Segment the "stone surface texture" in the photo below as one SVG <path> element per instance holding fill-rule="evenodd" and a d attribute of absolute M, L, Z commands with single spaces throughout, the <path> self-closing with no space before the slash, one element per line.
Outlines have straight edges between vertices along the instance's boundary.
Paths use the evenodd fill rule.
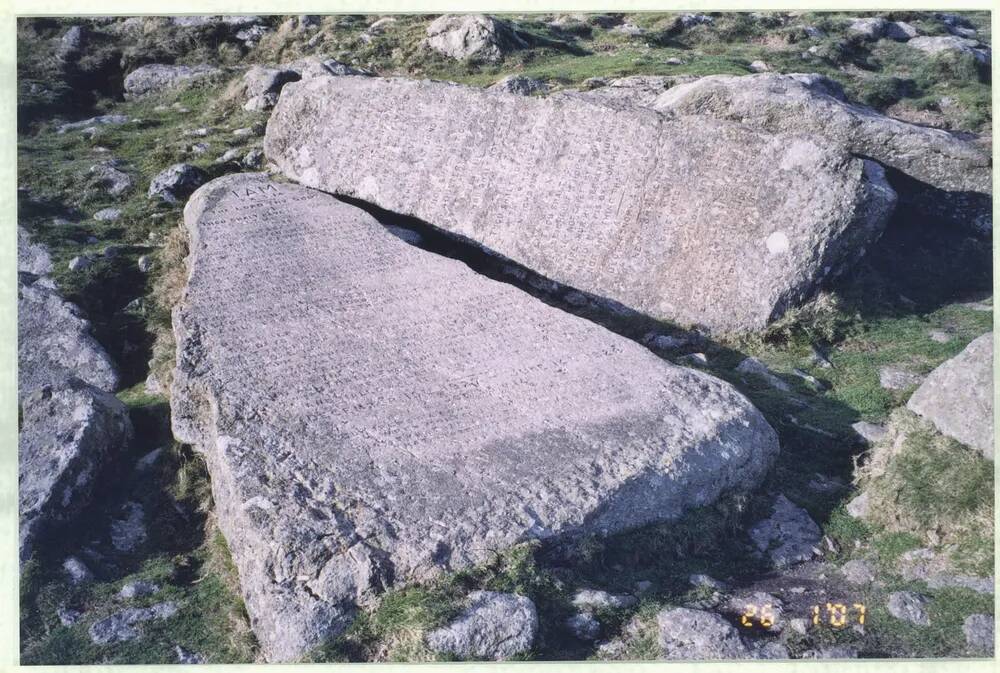
<path fill-rule="evenodd" d="M 974 614 L 967 617 L 963 623 L 963 632 L 968 645 L 975 653 L 992 655 L 994 648 L 995 621 L 993 616 L 984 614 Z"/>
<path fill-rule="evenodd" d="M 735 627 L 717 614 L 701 610 L 686 608 L 665 609 L 657 615 L 658 639 L 662 657 L 666 659 L 693 660 L 743 659 L 750 657 L 750 652 L 741 639 Z"/>
<path fill-rule="evenodd" d="M 30 236 L 24 228 L 17 226 L 17 272 L 24 272 L 39 276 L 49 274 L 52 270 L 53 266 L 51 258 L 45 246 L 31 242 Z"/>
<path fill-rule="evenodd" d="M 756 409 L 732 387 L 708 375 L 667 363 L 640 345 L 545 304 L 511 286 L 479 276 L 462 263 L 407 245 L 362 211 L 319 191 L 269 181 L 260 173 L 220 177 L 195 192 L 184 209 L 190 244 L 188 285 L 173 320 L 179 350 L 171 396 L 173 430 L 179 440 L 196 445 L 208 462 L 219 520 L 239 570 L 252 623 L 269 661 L 288 660 L 347 624 L 354 604 L 368 602 L 380 587 L 485 560 L 490 552 L 530 538 L 608 533 L 676 517 L 688 507 L 712 502 L 721 492 L 757 484 L 778 449 L 776 434 Z"/>
<path fill-rule="evenodd" d="M 766 552 L 775 566 L 779 568 L 810 560 L 814 554 L 813 548 L 819 544 L 822 532 L 805 510 L 795 505 L 783 495 L 778 495 L 774 503 L 772 515 L 756 524 L 749 532 L 751 539 L 761 552 Z"/>
<path fill-rule="evenodd" d="M 125 98 L 137 98 L 152 94 L 159 93 L 184 83 L 217 75 L 223 72 L 218 68 L 208 65 L 197 65 L 193 66 L 181 65 L 150 64 L 142 66 L 128 74 L 124 80 Z"/>
<path fill-rule="evenodd" d="M 365 200 L 391 211 L 411 215 L 474 241 L 552 279 L 619 302 L 653 316 L 732 332 L 760 328 L 810 295 L 879 236 L 896 199 L 877 164 L 852 157 L 815 135 L 761 133 L 742 124 L 702 117 L 669 117 L 645 108 L 616 108 L 579 96 L 533 97 L 500 94 L 447 83 L 399 79 L 340 77 L 287 84 L 266 128 L 265 154 L 284 174 L 304 185 Z"/>
<path fill-rule="evenodd" d="M 994 455 L 993 386 L 993 335 L 992 331 L 975 339 L 958 355 L 937 367 L 911 396 L 907 404 L 909 409 L 931 421 L 940 432 L 982 452 L 985 457 L 992 459 Z"/>
<path fill-rule="evenodd" d="M 931 622 L 926 610 L 930 600 L 925 596 L 911 591 L 898 591 L 890 594 L 887 605 L 888 612 L 894 617 L 920 626 L 929 626 Z"/>
<path fill-rule="evenodd" d="M 469 595 L 465 611 L 453 622 L 428 634 L 426 640 L 428 647 L 435 652 L 451 654 L 460 658 L 504 660 L 530 649 L 534 641 L 538 628 L 538 618 L 534 603 L 524 596 L 487 591 L 477 591 Z"/>
<path fill-rule="evenodd" d="M 528 46 L 507 22 L 486 15 L 477 14 L 475 15 L 445 15 L 436 19 L 428 26 L 426 43 L 428 47 L 444 55 L 457 60 L 473 58 L 489 62 L 500 61 L 506 53 Z"/>
<path fill-rule="evenodd" d="M 22 563 L 30 557 L 36 539 L 53 524 L 68 522 L 78 515 L 91 498 L 95 481 L 108 455 L 124 448 L 131 439 L 132 429 L 126 407 L 112 395 L 88 385 L 75 378 L 60 385 L 42 388 L 22 397 L 18 452 L 19 542 L 19 558 Z"/>

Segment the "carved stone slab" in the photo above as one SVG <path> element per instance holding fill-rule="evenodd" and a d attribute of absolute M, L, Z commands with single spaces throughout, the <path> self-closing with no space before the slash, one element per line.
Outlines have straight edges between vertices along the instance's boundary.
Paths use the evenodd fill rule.
<path fill-rule="evenodd" d="M 491 552 L 528 539 L 611 532 L 677 517 L 685 508 L 712 502 L 721 492 L 757 483 L 778 449 L 777 436 L 758 411 L 731 386 L 709 375 L 669 364 L 634 342 L 543 303 L 512 286 L 480 276 L 460 262 L 416 248 L 395 237 L 363 211 L 319 191 L 270 181 L 260 173 L 221 177 L 197 190 L 184 211 L 190 242 L 189 284 L 173 319 L 179 354 L 171 398 L 174 435 L 203 451 L 210 469 L 219 520 L 238 566 L 251 621 L 269 661 L 289 661 L 347 625 L 353 610 L 387 586 L 486 560 Z"/>

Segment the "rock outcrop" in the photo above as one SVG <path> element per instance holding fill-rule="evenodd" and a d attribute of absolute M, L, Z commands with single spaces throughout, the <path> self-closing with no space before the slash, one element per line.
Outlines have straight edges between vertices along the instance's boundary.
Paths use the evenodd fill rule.
<path fill-rule="evenodd" d="M 190 82 L 214 76 L 223 72 L 217 67 L 206 65 L 187 66 L 181 65 L 150 64 L 138 68 L 127 75 L 124 80 L 125 97 L 130 98 L 137 98 L 152 94 L 160 93 L 184 83 Z"/>
<path fill-rule="evenodd" d="M 457 60 L 473 58 L 489 62 L 499 61 L 509 52 L 524 48 L 528 45 L 507 22 L 485 15 L 445 15 L 436 19 L 428 26 L 426 43 L 428 47 L 444 55 Z"/>
<path fill-rule="evenodd" d="M 816 135 L 762 133 L 741 124 L 701 117 L 670 117 L 642 108 L 616 108 L 579 96 L 538 98 L 501 94 L 438 82 L 348 77 L 287 84 L 266 129 L 265 152 L 281 171 L 301 184 L 370 201 L 387 210 L 410 215 L 477 242 L 552 279 L 617 301 L 656 317 L 732 332 L 760 328 L 803 300 L 878 237 L 896 199 L 876 163 L 853 158 Z"/>
<path fill-rule="evenodd" d="M 59 385 L 43 387 L 23 396 L 21 403 L 21 424 L 19 434 L 19 558 L 22 563 L 30 557 L 37 539 L 54 524 L 65 523 L 76 517 L 91 499 L 94 483 L 109 455 L 122 449 L 131 440 L 132 428 L 125 405 L 107 393 L 74 378 Z"/>
<path fill-rule="evenodd" d="M 432 651 L 449 654 L 462 658 L 504 660 L 529 650 L 533 644 L 538 628 L 538 619 L 534 602 L 523 596 L 486 591 L 477 591 L 468 596 L 466 609 L 455 621 L 428 634 L 426 638 L 427 645 Z"/>
<path fill-rule="evenodd" d="M 937 367 L 911 396 L 907 404 L 909 409 L 931 421 L 940 432 L 982 452 L 985 457 L 992 459 L 994 454 L 993 389 L 993 336 L 991 332 L 979 337 L 970 343 L 960 354 Z"/>
<path fill-rule="evenodd" d="M 51 258 L 45 246 L 31 242 L 30 234 L 23 228 L 18 225 L 17 230 L 17 271 L 27 273 L 37 276 L 45 275 L 51 272 L 53 267 Z"/>
<path fill-rule="evenodd" d="M 729 385 L 706 374 L 671 365 L 634 342 L 542 303 L 509 285 L 479 276 L 462 263 L 407 245 L 363 211 L 316 190 L 271 182 L 260 173 L 222 177 L 197 190 L 184 209 L 190 241 L 188 286 L 173 318 L 179 352 L 171 397 L 173 434 L 203 452 L 211 474 L 218 518 L 238 568 L 250 618 L 268 661 L 290 660 L 348 624 L 355 604 L 367 604 L 384 587 L 484 561 L 490 552 L 527 539 L 610 533 L 679 516 L 686 508 L 711 502 L 723 492 L 756 484 L 777 452 L 777 436 L 760 413 Z"/>

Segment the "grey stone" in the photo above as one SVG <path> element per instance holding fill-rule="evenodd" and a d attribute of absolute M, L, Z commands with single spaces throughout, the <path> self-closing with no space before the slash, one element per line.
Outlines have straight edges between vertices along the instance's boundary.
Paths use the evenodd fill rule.
<path fill-rule="evenodd" d="M 147 194 L 150 199 L 158 198 L 171 203 L 176 203 L 189 195 L 206 180 L 206 174 L 198 167 L 184 163 L 179 163 L 173 165 L 156 175 L 151 182 Z"/>
<path fill-rule="evenodd" d="M 466 15 L 449 15 L 438 17 L 428 26 L 426 43 L 428 47 L 453 59 L 460 60 L 474 58 L 489 62 L 496 62 L 512 51 L 524 48 L 528 45 L 506 22 L 484 14 Z"/>
<path fill-rule="evenodd" d="M 252 128 L 240 128 L 232 131 L 232 134 L 237 137 L 247 137 L 255 134 Z"/>
<path fill-rule="evenodd" d="M 995 624 L 994 617 L 986 614 L 973 614 L 965 618 L 962 629 L 968 646 L 975 652 L 990 655 L 994 652 Z"/>
<path fill-rule="evenodd" d="M 691 585 L 697 587 L 704 587 L 719 591 L 725 591 L 727 587 L 723 582 L 717 580 L 706 574 L 691 574 L 688 578 Z"/>
<path fill-rule="evenodd" d="M 302 74 L 290 68 L 270 68 L 254 64 L 243 76 L 243 81 L 248 98 L 265 94 L 278 94 L 286 83 L 300 80 Z"/>
<path fill-rule="evenodd" d="M 85 28 L 79 25 L 74 25 L 69 27 L 60 39 L 56 52 L 57 59 L 65 60 L 69 60 L 80 55 L 83 48 L 86 37 Z"/>
<path fill-rule="evenodd" d="M 93 574 L 87 566 L 78 558 L 73 555 L 65 559 L 62 566 L 71 584 L 75 585 L 79 585 L 91 582 L 94 578 Z M 24 525 L 22 524 L 21 528 L 22 538 L 24 534 Z M 23 562 L 26 558 L 22 552 L 21 561 Z"/>
<path fill-rule="evenodd" d="M 930 575 L 926 578 L 926 582 L 929 587 L 933 589 L 940 588 L 965 588 L 983 594 L 993 594 L 995 587 L 995 580 L 993 576 L 986 577 L 982 577 L 963 575 L 957 575 L 946 573 L 936 573 Z"/>
<path fill-rule="evenodd" d="M 57 127 L 57 134 L 63 134 L 70 131 L 80 130 L 95 127 L 110 125 L 120 125 L 128 122 L 130 118 L 126 115 L 116 114 L 111 114 L 107 115 L 103 115 L 75 122 L 62 124 Z"/>
<path fill-rule="evenodd" d="M 857 559 L 846 562 L 841 568 L 841 572 L 847 581 L 855 585 L 871 585 L 875 580 L 875 570 L 871 563 L 862 559 Z"/>
<path fill-rule="evenodd" d="M 741 639 L 736 629 L 719 615 L 706 611 L 687 608 L 669 608 L 657 614 L 658 641 L 662 657 L 666 659 L 697 660 L 744 659 L 750 657 L 750 652 Z"/>
<path fill-rule="evenodd" d="M 211 146 L 207 143 L 195 143 L 188 148 L 189 152 L 193 154 L 198 154 L 198 155 L 207 153 Z"/>
<path fill-rule="evenodd" d="M 93 265 L 93 258 L 89 255 L 81 255 L 72 258 L 68 264 L 68 269 L 71 271 L 82 271 Z"/>
<path fill-rule="evenodd" d="M 184 83 L 188 83 L 219 75 L 222 71 L 218 68 L 208 65 L 197 65 L 193 66 L 181 65 L 150 64 L 142 66 L 128 74 L 124 80 L 124 94 L 126 98 L 138 98 L 152 94 L 157 94 L 176 87 Z"/>
<path fill-rule="evenodd" d="M 145 512 L 139 503 L 131 501 L 122 506 L 123 517 L 111 521 L 110 535 L 113 546 L 120 552 L 131 552 L 137 549 L 147 538 L 147 532 L 145 524 Z"/>
<path fill-rule="evenodd" d="M 869 495 L 866 493 L 861 493 L 850 501 L 846 506 L 847 513 L 854 518 L 863 519 L 867 517 L 869 508 Z"/>
<path fill-rule="evenodd" d="M 842 645 L 831 645 L 805 651 L 802 655 L 802 659 L 849 659 L 858 658 L 859 651 L 857 647 L 852 645 L 840 644 Z"/>
<path fill-rule="evenodd" d="M 146 580 L 136 580 L 125 584 L 118 593 L 119 598 L 126 599 L 130 599 L 152 595 L 160 591 L 159 585 Z"/>
<path fill-rule="evenodd" d="M 754 640 L 750 647 L 750 654 L 752 659 L 773 660 L 784 660 L 792 658 L 786 646 L 778 642 L 772 641 Z"/>
<path fill-rule="evenodd" d="M 944 53 L 962 54 L 972 56 L 978 63 L 988 64 L 990 60 L 991 50 L 976 40 L 954 35 L 946 36 L 922 36 L 911 39 L 905 44 L 932 56 Z"/>
<path fill-rule="evenodd" d="M 854 159 L 820 139 L 758 133 L 741 124 L 694 117 L 671 118 L 644 108 L 617 109 L 574 95 L 538 97 L 502 96 L 454 84 L 398 79 L 348 77 L 315 79 L 287 85 L 266 128 L 265 153 L 285 175 L 307 186 L 364 199 L 390 211 L 416 216 L 441 228 L 472 239 L 550 279 L 616 301 L 656 317 L 728 331 L 758 329 L 804 298 L 880 233 L 895 198 L 876 163 Z M 733 187 L 732 175 L 741 175 L 739 190 Z"/>
<path fill-rule="evenodd" d="M 879 369 L 879 382 L 882 388 L 889 390 L 903 391 L 920 384 L 924 377 L 920 374 L 909 370 L 901 366 L 894 366 L 884 366 Z"/>
<path fill-rule="evenodd" d="M 125 172 L 120 169 L 120 162 L 114 160 L 95 165 L 90 167 L 90 173 L 96 183 L 102 187 L 110 196 L 120 196 L 131 190 L 134 184 L 132 178 Z"/>
<path fill-rule="evenodd" d="M 925 596 L 911 591 L 899 591 L 890 594 L 887 605 L 888 612 L 894 617 L 921 626 L 930 626 L 930 620 L 926 610 L 930 600 Z"/>
<path fill-rule="evenodd" d="M 103 257 L 111 259 L 120 256 L 123 250 L 122 246 L 110 245 L 111 246 L 106 246 L 102 252 Z"/>
<path fill-rule="evenodd" d="M 851 22 L 848 27 L 848 31 L 862 36 L 867 39 L 872 41 L 877 40 L 885 35 L 888 23 L 884 18 L 878 17 L 872 17 L 868 18 L 859 18 L 849 19 Z"/>
<path fill-rule="evenodd" d="M 634 24 L 626 22 L 613 27 L 610 32 L 616 33 L 632 37 L 642 37 L 647 32 L 642 28 Z"/>
<path fill-rule="evenodd" d="M 754 357 L 747 357 L 739 363 L 735 370 L 739 373 L 759 377 L 772 387 L 785 392 L 790 392 L 791 388 L 789 385 L 777 376 L 761 361 Z"/>
<path fill-rule="evenodd" d="M 544 82 L 540 80 L 520 75 L 509 75 L 489 87 L 488 90 L 527 96 L 538 94 L 543 94 L 548 92 L 548 85 Z"/>
<path fill-rule="evenodd" d="M 175 652 L 178 664 L 203 664 L 207 662 L 207 658 L 203 655 L 189 650 L 179 645 L 175 645 Z"/>
<path fill-rule="evenodd" d="M 598 637 L 600 630 L 600 623 L 591 613 L 577 613 L 568 618 L 566 624 L 575 637 L 581 640 L 590 641 L 594 640 Z"/>
<path fill-rule="evenodd" d="M 884 37 L 897 41 L 907 41 L 918 36 L 918 30 L 913 26 L 908 23 L 901 21 L 895 21 L 886 23 L 884 31 Z"/>
<path fill-rule="evenodd" d="M 431 632 L 426 637 L 427 645 L 432 651 L 451 654 L 461 658 L 472 658 L 504 660 L 530 649 L 534 641 L 538 628 L 538 620 L 534 602 L 523 596 L 478 590 L 469 595 L 466 609 L 456 620 L 444 627 Z"/>
<path fill-rule="evenodd" d="M 578 610 L 587 611 L 606 609 L 618 609 L 631 606 L 635 604 L 637 600 L 634 596 L 626 595 L 616 595 L 602 590 L 582 589 L 577 591 L 573 598 L 572 603 Z"/>
<path fill-rule="evenodd" d="M 118 208 L 104 208 L 94 213 L 93 219 L 99 221 L 117 221 L 122 215 L 122 211 Z"/>
<path fill-rule="evenodd" d="M 83 613 L 77 610 L 65 607 L 66 606 L 59 606 L 56 611 L 57 617 L 62 625 L 68 627 L 77 623 L 82 618 Z"/>
<path fill-rule="evenodd" d="M 788 625 L 784 613 L 784 603 L 774 595 L 760 591 L 741 591 L 727 598 L 722 604 L 720 611 L 729 615 L 740 624 L 745 624 L 742 620 L 743 616 L 755 627 L 760 627 L 779 634 Z"/>
<path fill-rule="evenodd" d="M 736 120 L 751 127 L 772 132 L 808 133 L 819 135 L 854 154 L 868 157 L 942 190 L 992 194 L 992 174 L 989 156 L 982 148 L 945 131 L 908 123 L 885 116 L 865 107 L 848 103 L 836 83 L 818 74 L 767 74 L 740 76 L 723 75 L 704 77 L 693 82 L 672 87 L 657 99 L 653 107 L 682 114 L 707 115 L 722 119 Z"/>
<path fill-rule="evenodd" d="M 272 93 L 267 93 L 251 97 L 243 106 L 244 110 L 252 112 L 260 112 L 269 110 L 273 108 L 277 102 L 278 98 L 278 94 Z"/>
<path fill-rule="evenodd" d="M 17 231 L 17 271 L 29 273 L 38 276 L 46 275 L 52 271 L 53 267 L 51 258 L 46 247 L 40 244 L 33 244 L 27 231 L 18 224 Z"/>
<path fill-rule="evenodd" d="M 993 334 L 989 332 L 972 341 L 961 353 L 933 370 L 906 403 L 909 409 L 931 421 L 939 431 L 979 451 L 988 459 L 993 459 L 994 430 L 993 425 Z"/>
<path fill-rule="evenodd" d="M 731 386 L 703 373 L 670 365 L 638 344 L 537 300 L 510 285 L 477 275 L 463 263 L 405 244 L 364 212 L 319 191 L 269 181 L 263 173 L 219 177 L 193 194 L 184 211 L 190 237 L 189 284 L 172 320 L 179 347 L 170 398 L 174 436 L 203 453 L 212 477 L 218 518 L 239 569 L 248 610 L 268 661 L 288 660 L 347 625 L 350 604 L 371 602 L 391 569 L 397 583 L 488 560 L 490 552 L 531 538 L 609 533 L 678 517 L 686 508 L 710 503 L 723 492 L 757 484 L 778 450 L 777 437 L 760 413 Z"/>
<path fill-rule="evenodd" d="M 814 554 L 814 548 L 820 543 L 821 531 L 805 510 L 795 505 L 784 496 L 779 494 L 775 500 L 772 515 L 756 524 L 749 532 L 750 537 L 759 550 L 768 554 L 773 564 L 779 568 L 810 560 Z"/>
<path fill-rule="evenodd" d="M 99 645 L 105 645 L 131 641 L 141 636 L 140 623 L 156 620 L 165 620 L 175 615 L 179 609 L 175 602 L 165 602 L 144 608 L 131 608 L 113 614 L 92 624 L 89 630 L 89 635 L 92 642 Z"/>
<path fill-rule="evenodd" d="M 154 265 L 154 261 L 151 255 L 143 255 L 138 258 L 137 262 L 137 266 L 140 271 L 144 273 L 148 272 L 152 269 Z"/>
<path fill-rule="evenodd" d="M 675 24 L 682 28 L 686 29 L 694 27 L 698 25 L 710 25 L 714 23 L 714 19 L 710 16 L 703 14 L 684 13 L 675 20 Z"/>
<path fill-rule="evenodd" d="M 881 425 L 863 421 L 860 421 L 852 424 L 852 429 L 868 444 L 873 444 L 881 440 L 886 435 L 887 431 L 884 425 Z"/>
<path fill-rule="evenodd" d="M 82 317 L 77 307 L 63 300 L 57 292 L 38 283 L 23 284 L 19 276 L 18 285 L 18 391 L 19 397 L 47 386 L 60 387 L 68 378 L 75 377 L 102 390 L 113 391 L 118 387 L 118 374 L 116 368 L 108 355 L 92 336 L 90 323 Z"/>
<path fill-rule="evenodd" d="M 304 58 L 284 66 L 283 67 L 298 73 L 301 79 L 306 80 L 318 77 L 343 76 L 369 76 L 371 73 L 364 69 L 351 66 L 334 59 L 313 56 Z"/>
<path fill-rule="evenodd" d="M 752 72 L 758 73 L 771 71 L 771 69 L 765 62 L 760 60 L 756 60 L 749 64 L 748 69 Z"/>
<path fill-rule="evenodd" d="M 263 165 L 265 160 L 264 152 L 260 149 L 252 149 L 244 157 L 241 164 L 246 168 L 252 170 L 260 169 Z"/>
<path fill-rule="evenodd" d="M 242 150 L 237 148 L 232 149 L 228 150 L 216 160 L 216 163 L 226 163 L 239 160 L 242 154 Z"/>
<path fill-rule="evenodd" d="M 947 343 L 951 341 L 953 337 L 947 332 L 943 330 L 933 330 L 927 333 L 930 339 L 938 343 Z"/>

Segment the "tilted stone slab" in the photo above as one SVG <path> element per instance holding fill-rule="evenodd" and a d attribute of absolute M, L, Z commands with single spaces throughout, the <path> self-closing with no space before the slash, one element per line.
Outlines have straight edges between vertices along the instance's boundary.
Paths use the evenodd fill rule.
<path fill-rule="evenodd" d="M 993 390 L 993 333 L 989 332 L 975 339 L 958 355 L 938 366 L 912 395 L 907 404 L 908 408 L 931 421 L 940 432 L 982 452 L 986 458 L 993 459 L 994 453 Z"/>
<path fill-rule="evenodd" d="M 56 385 L 43 387 L 28 394 L 22 399 L 19 435 L 19 558 L 22 563 L 30 557 L 38 540 L 42 539 L 54 524 L 65 524 L 78 516 L 91 499 L 95 481 L 110 456 L 125 449 L 132 436 L 132 427 L 125 405 L 112 395 L 76 379 L 69 379 Z"/>
<path fill-rule="evenodd" d="M 18 375 L 19 397 L 47 385 L 57 385 L 72 377 L 76 377 L 102 390 L 112 391 L 117 388 L 119 380 L 117 370 L 106 351 L 92 336 L 90 323 L 82 317 L 78 308 L 65 300 L 47 283 L 26 274 L 18 279 Z"/>
<path fill-rule="evenodd" d="M 669 364 L 634 342 L 543 303 L 512 286 L 480 276 L 460 262 L 416 248 L 395 237 L 363 211 L 316 190 L 270 182 L 261 173 L 220 177 L 197 190 L 184 210 L 190 243 L 188 288 L 173 317 L 179 352 L 171 398 L 174 435 L 205 453 L 219 519 L 239 570 L 250 618 L 268 661 L 290 660 L 347 625 L 355 605 L 367 603 L 382 587 L 477 563 L 521 540 L 587 533 L 602 534 L 678 517 L 685 508 L 711 502 L 723 491 L 748 487 L 759 480 L 778 448 L 776 435 L 758 411 L 728 384 L 706 374 Z"/>
<path fill-rule="evenodd" d="M 612 299 L 659 318 L 700 324 L 726 332 L 759 328 L 811 294 L 821 281 L 858 256 L 879 235 L 896 198 L 874 163 L 867 164 L 816 136 L 761 133 L 738 124 L 707 118 L 669 118 L 647 108 L 609 105 L 581 95 L 531 98 L 437 82 L 374 78 L 335 78 L 287 84 L 266 129 L 265 154 L 288 176 L 304 185 L 363 199 L 391 211 L 413 215 L 443 229 L 467 237 L 554 280 Z"/>

